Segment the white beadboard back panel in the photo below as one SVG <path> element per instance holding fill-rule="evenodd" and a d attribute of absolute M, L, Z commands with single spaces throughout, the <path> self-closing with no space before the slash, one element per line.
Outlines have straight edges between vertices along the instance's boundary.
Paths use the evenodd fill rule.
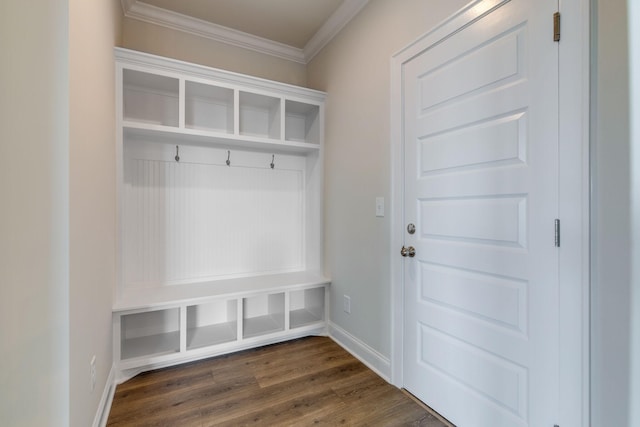
<path fill-rule="evenodd" d="M 305 266 L 305 159 L 301 156 L 253 152 L 187 145 L 182 146 L 139 140 L 126 142 L 124 161 L 124 286 L 130 288 L 188 284 L 226 278 L 303 270 Z M 177 153 L 180 161 L 174 160 Z M 225 165 L 228 158 L 231 166 Z"/>

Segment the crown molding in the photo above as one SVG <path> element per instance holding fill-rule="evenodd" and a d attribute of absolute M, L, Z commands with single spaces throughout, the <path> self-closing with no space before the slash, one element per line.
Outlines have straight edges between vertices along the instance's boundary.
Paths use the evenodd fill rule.
<path fill-rule="evenodd" d="M 306 63 L 302 49 L 297 48 L 226 27 L 157 7 L 135 0 L 122 0 L 124 13 L 126 17 L 154 24 L 206 38 L 222 43 L 255 51 L 283 59 L 300 63 Z M 125 4 L 130 7 L 125 9 Z"/>
<path fill-rule="evenodd" d="M 123 11 L 126 17 L 126 13 L 130 10 L 133 5 L 137 0 L 121 0 L 121 3 Z"/>
<path fill-rule="evenodd" d="M 304 49 L 301 49 L 202 20 L 150 5 L 137 0 L 121 0 L 124 16 L 130 18 L 203 37 L 219 42 L 287 60 L 303 64 L 307 64 L 334 37 L 370 0 L 345 0 L 342 4 L 323 25 L 307 44 Z"/>
<path fill-rule="evenodd" d="M 303 51 L 306 64 L 313 59 L 364 7 L 370 0 L 345 0 L 339 7 L 329 18 L 323 25 L 314 35 L 305 46 Z"/>

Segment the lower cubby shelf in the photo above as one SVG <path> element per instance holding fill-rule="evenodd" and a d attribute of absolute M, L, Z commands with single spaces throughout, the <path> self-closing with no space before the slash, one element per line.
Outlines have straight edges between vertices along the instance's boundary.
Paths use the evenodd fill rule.
<path fill-rule="evenodd" d="M 243 338 L 247 338 L 279 332 L 285 330 L 285 292 L 278 293 L 257 295 L 243 299 Z"/>
<path fill-rule="evenodd" d="M 256 317 L 245 319 L 243 323 L 243 338 L 249 338 L 279 332 L 284 330 L 284 324 L 280 321 L 279 316 L 264 315 Z"/>
<path fill-rule="evenodd" d="M 187 350 L 188 350 L 211 346 L 235 341 L 237 338 L 237 322 L 227 322 L 229 323 L 216 324 L 188 329 L 187 332 Z"/>
<path fill-rule="evenodd" d="M 234 341 L 237 339 L 238 311 L 237 299 L 224 300 L 220 299 L 207 303 L 187 306 L 187 337 L 186 348 L 188 350 L 210 346 Z"/>
<path fill-rule="evenodd" d="M 292 292 L 290 294 L 290 308 L 289 312 L 290 320 L 290 328 L 297 328 L 316 323 L 324 322 L 325 318 L 324 288 L 309 288 Z"/>
<path fill-rule="evenodd" d="M 179 341 L 179 331 L 165 333 L 145 336 L 136 338 L 126 339 L 122 341 L 122 359 L 129 359 L 147 356 L 157 356 L 180 352 Z"/>
<path fill-rule="evenodd" d="M 324 321 L 323 317 L 318 315 L 318 314 L 306 309 L 298 309 L 290 312 L 290 326 L 292 329 Z"/>
<path fill-rule="evenodd" d="M 179 317 L 179 308 L 169 308 L 161 310 L 152 310 L 145 312 L 132 313 L 121 318 L 120 331 L 121 359 L 130 359 L 147 356 L 155 356 L 180 352 Z"/>
<path fill-rule="evenodd" d="M 302 336 L 326 333 L 326 315 L 328 308 L 328 279 L 318 276 L 311 280 L 277 286 L 249 289 L 238 286 L 243 291 L 218 293 L 187 298 L 178 298 L 174 301 L 164 300 L 143 308 L 138 298 L 129 308 L 126 301 L 121 301 L 113 313 L 114 329 L 114 359 L 119 363 L 120 379 L 126 379 L 125 370 L 142 371 L 231 352 L 259 345 L 264 345 Z"/>

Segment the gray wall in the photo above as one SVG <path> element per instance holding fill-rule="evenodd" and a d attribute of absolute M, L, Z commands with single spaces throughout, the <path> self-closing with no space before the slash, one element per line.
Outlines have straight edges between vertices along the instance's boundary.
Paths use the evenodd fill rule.
<path fill-rule="evenodd" d="M 630 406 L 629 394 L 630 354 L 631 245 L 631 213 L 629 89 L 627 8 L 627 0 L 593 0 L 593 25 L 592 44 L 593 48 L 592 91 L 592 242 L 591 349 L 591 404 L 592 426 L 630 426 L 628 417 Z"/>
<path fill-rule="evenodd" d="M 68 204 L 69 104 L 68 85 L 69 78 L 68 55 L 68 0 L 3 0 L 0 4 L 0 53 L 2 60 L 0 71 L 0 361 L 0 426 L 69 426 L 69 355 Z"/>

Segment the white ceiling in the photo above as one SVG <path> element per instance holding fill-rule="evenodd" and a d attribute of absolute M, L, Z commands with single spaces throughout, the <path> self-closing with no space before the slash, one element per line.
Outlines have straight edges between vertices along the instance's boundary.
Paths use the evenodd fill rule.
<path fill-rule="evenodd" d="M 192 33 L 226 43 L 299 62 L 306 63 L 326 45 L 366 4 L 369 0 L 121 0 L 125 16 Z"/>

